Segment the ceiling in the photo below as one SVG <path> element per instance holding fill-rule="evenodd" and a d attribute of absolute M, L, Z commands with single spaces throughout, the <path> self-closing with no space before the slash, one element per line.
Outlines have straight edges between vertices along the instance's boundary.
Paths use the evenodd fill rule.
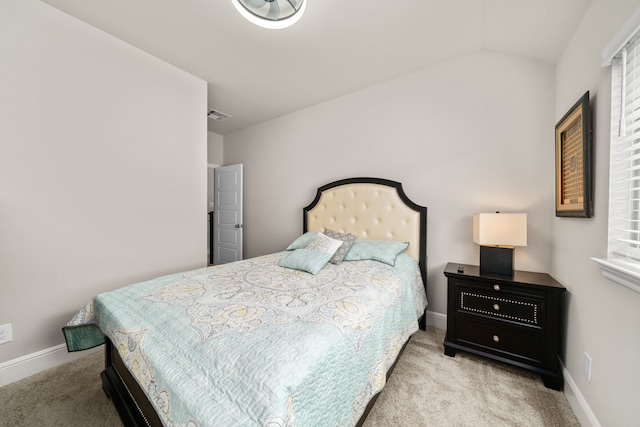
<path fill-rule="evenodd" d="M 525 57 L 551 64 L 557 62 L 592 0 L 320 0 L 308 0 L 306 13 L 298 23 L 288 29 L 270 30 L 258 27 L 245 20 L 228 0 L 41 0 L 115 36 L 208 82 L 208 107 L 233 116 L 222 121 L 209 120 L 209 130 L 223 135 L 348 93 L 364 87 L 475 51 L 484 50 Z"/>

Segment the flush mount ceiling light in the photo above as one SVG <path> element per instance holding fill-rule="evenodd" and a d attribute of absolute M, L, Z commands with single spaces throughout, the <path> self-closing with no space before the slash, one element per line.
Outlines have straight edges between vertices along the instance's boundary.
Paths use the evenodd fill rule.
<path fill-rule="evenodd" d="M 247 19 L 255 24 L 264 28 L 275 29 L 279 29 L 289 27 L 299 20 L 303 14 L 306 7 L 306 0 L 232 0 L 233 4 L 240 13 Z"/>

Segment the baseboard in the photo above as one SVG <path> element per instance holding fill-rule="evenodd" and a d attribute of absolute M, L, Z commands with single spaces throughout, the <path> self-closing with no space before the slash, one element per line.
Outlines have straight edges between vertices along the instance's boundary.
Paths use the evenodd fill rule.
<path fill-rule="evenodd" d="M 447 329 L 447 318 L 446 314 L 439 313 L 430 311 L 427 310 L 427 325 L 432 326 L 438 329 L 445 330 Z"/>
<path fill-rule="evenodd" d="M 51 368 L 53 368 L 65 363 L 87 355 L 93 352 L 102 350 L 102 346 L 85 351 L 71 353 L 67 352 L 66 345 L 62 344 L 57 346 L 46 349 L 11 360 L 0 364 L 0 387 L 15 382 Z"/>
<path fill-rule="evenodd" d="M 559 359 L 564 378 L 564 393 L 577 419 L 582 427 L 602 427 L 582 394 L 576 384 L 569 372 L 564 365 Z"/>

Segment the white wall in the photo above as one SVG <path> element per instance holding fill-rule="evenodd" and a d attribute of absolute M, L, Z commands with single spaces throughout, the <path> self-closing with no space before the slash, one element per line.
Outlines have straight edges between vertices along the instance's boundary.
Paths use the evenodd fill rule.
<path fill-rule="evenodd" d="M 212 132 L 208 132 L 208 143 L 207 154 L 208 162 L 207 193 L 207 212 L 213 211 L 214 205 L 214 188 L 215 184 L 214 182 L 215 176 L 214 169 L 215 171 L 214 165 L 223 166 L 223 157 L 224 139 L 222 135 Z M 207 252 L 209 255 L 211 250 L 210 245 L 211 243 L 208 238 Z M 210 229 L 208 227 L 208 236 L 210 235 Z"/>
<path fill-rule="evenodd" d="M 557 66 L 556 85 L 555 118 L 559 120 L 587 89 L 592 97 L 594 139 L 594 155 L 595 213 L 592 219 L 555 218 L 553 222 L 553 249 L 552 274 L 568 288 L 565 363 L 578 391 L 571 401 L 574 406 L 581 403 L 588 406 L 585 423 L 606 426 L 624 426 L 637 425 L 640 418 L 638 395 L 640 388 L 640 338 L 638 332 L 640 325 L 640 295 L 603 277 L 600 270 L 589 257 L 606 257 L 607 247 L 608 192 L 611 77 L 610 67 L 601 68 L 601 50 L 627 19 L 640 5 L 639 0 L 595 0 Z M 592 379 L 589 383 L 582 376 L 583 355 L 586 351 L 592 358 Z"/>
<path fill-rule="evenodd" d="M 223 165 L 223 136 L 212 132 L 208 132 L 207 154 L 208 166 L 207 189 L 207 213 L 213 209 L 214 197 L 214 173 L 215 167 Z"/>
<path fill-rule="evenodd" d="M 209 164 L 214 164 L 223 165 L 223 151 L 224 145 L 223 143 L 224 139 L 222 135 L 212 132 L 208 132 L 208 145 L 207 156 Z"/>
<path fill-rule="evenodd" d="M 170 272 L 206 265 L 206 166 L 207 158 L 206 83 L 184 72 L 36 0 L 3 0 L 0 4 L 0 216 L 0 324 L 12 323 L 14 341 L 0 346 L 0 364 L 64 343 L 61 328 L 94 294 Z"/>
<path fill-rule="evenodd" d="M 244 163 L 244 209 L 245 253 L 249 257 L 284 249 L 302 230 L 302 208 L 312 201 L 318 186 L 339 179 L 358 176 L 373 176 L 402 182 L 406 193 L 417 203 L 428 207 L 428 283 L 429 311 L 446 314 L 446 283 L 443 270 L 447 261 L 478 264 L 479 248 L 472 241 L 472 214 L 476 212 L 515 211 L 529 213 L 529 247 L 516 248 L 516 267 L 523 270 L 548 271 L 550 267 L 551 230 L 554 186 L 553 95 L 554 78 L 552 67 L 520 58 L 485 52 L 479 52 L 356 92 L 304 110 L 225 136 L 224 164 Z"/>

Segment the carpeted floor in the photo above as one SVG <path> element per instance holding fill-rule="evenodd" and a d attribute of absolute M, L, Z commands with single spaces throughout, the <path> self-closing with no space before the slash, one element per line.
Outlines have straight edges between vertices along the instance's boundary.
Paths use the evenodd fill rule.
<path fill-rule="evenodd" d="M 501 426 L 580 427 L 564 394 L 545 387 L 540 377 L 527 371 L 458 351 L 454 359 L 443 354 L 444 331 L 428 328 L 427 332 L 421 331 L 414 335 L 365 423 L 364 427 L 401 426 L 451 426 L 496 427 Z"/>
<path fill-rule="evenodd" d="M 430 327 L 426 332 L 420 331 L 414 336 L 364 425 L 366 427 L 411 426 L 485 426 L 570 427 L 579 425 L 563 393 L 547 389 L 538 377 L 525 371 L 460 352 L 453 358 L 443 355 L 444 332 Z M 0 426 L 14 427 L 51 426 L 80 427 L 121 426 L 117 413 L 102 391 L 99 374 L 103 368 L 103 352 L 98 352 L 15 383 L 0 388 Z"/>

